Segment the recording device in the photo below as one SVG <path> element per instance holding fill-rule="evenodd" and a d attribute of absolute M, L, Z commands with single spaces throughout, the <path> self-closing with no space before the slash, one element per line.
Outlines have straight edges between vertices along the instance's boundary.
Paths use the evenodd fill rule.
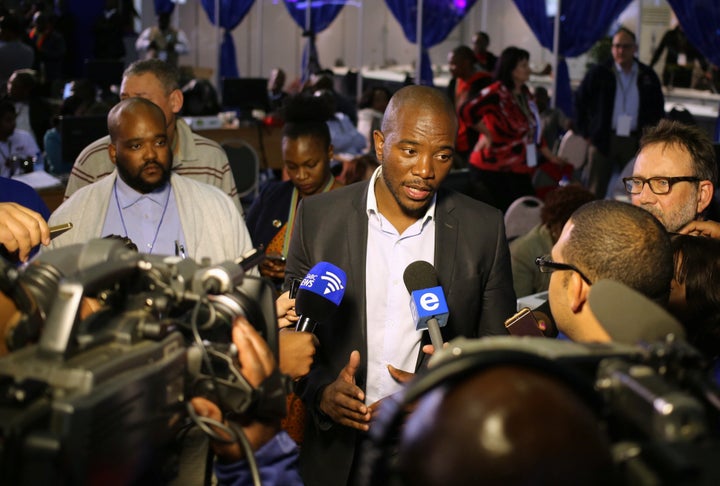
<path fill-rule="evenodd" d="M 295 306 L 299 319 L 296 325 L 296 331 L 307 332 L 313 332 L 318 323 L 325 321 L 337 309 L 344 295 L 347 278 L 345 272 L 337 266 L 327 262 L 320 262 L 311 268 L 298 287 Z"/>
<path fill-rule="evenodd" d="M 504 325 L 510 334 L 516 336 L 528 336 L 545 337 L 545 336 L 536 317 L 531 309 L 527 307 L 524 307 L 517 313 L 505 321 Z"/>
<path fill-rule="evenodd" d="M 636 345 L 617 343 L 577 343 L 570 341 L 524 337 L 496 336 L 479 339 L 457 338 L 432 356 L 428 369 L 422 372 L 400 393 L 386 399 L 379 410 L 361 457 L 361 485 L 403 484 L 394 463 L 407 407 L 441 388 L 447 390 L 469 377 L 496 366 L 526 367 L 556 379 L 571 389 L 596 416 L 600 427 L 607 432 L 619 484 L 636 485 L 716 485 L 720 474 L 720 390 L 712 378 L 708 361 L 685 342 L 671 335 L 661 341 Z M 542 410 L 538 410 L 538 420 L 542 420 Z"/>
<path fill-rule="evenodd" d="M 10 176 L 15 175 L 25 174 L 33 172 L 37 157 L 33 156 L 19 155 L 12 155 L 7 161 L 10 171 Z"/>
<path fill-rule="evenodd" d="M 224 413 L 249 414 L 255 418 L 281 418 L 290 381 L 277 372 L 256 389 L 249 385 L 238 369 L 237 352 L 231 344 L 230 332 L 235 316 L 245 315 L 267 342 L 276 357 L 278 344 L 272 285 L 263 279 L 244 275 L 244 261 L 208 266 L 186 259 L 137 254 L 115 240 L 93 240 L 84 245 L 75 245 L 44 253 L 23 271 L 5 269 L 0 275 L 3 291 L 18 287 L 25 302 L 18 306 L 23 313 L 32 309 L 40 326 L 39 342 L 0 358 L 0 485 L 31 484 L 82 484 L 99 482 L 110 476 L 125 484 L 164 483 L 173 477 L 177 462 L 177 450 L 189 422 L 186 406 L 192 396 L 205 396 L 219 404 Z M 85 318 L 79 312 L 83 298 L 97 299 L 101 309 Z"/>
<path fill-rule="evenodd" d="M 407 289 L 411 296 L 411 311 L 417 330 L 428 330 L 434 348 L 438 350 L 443 348 L 443 340 L 440 328 L 447 324 L 449 312 L 443 290 L 438 281 L 437 273 L 433 265 L 428 262 L 420 260 L 412 263 L 404 270 L 403 279 Z"/>
<path fill-rule="evenodd" d="M 49 227 L 50 238 L 53 239 L 58 236 L 73 228 L 73 223 L 69 222 L 66 223 Z"/>

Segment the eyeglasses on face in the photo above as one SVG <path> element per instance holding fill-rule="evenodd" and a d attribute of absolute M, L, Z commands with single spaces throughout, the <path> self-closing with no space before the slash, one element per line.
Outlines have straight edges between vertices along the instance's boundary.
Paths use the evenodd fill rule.
<path fill-rule="evenodd" d="M 700 182 L 699 178 L 692 176 L 684 176 L 680 177 L 652 177 L 647 179 L 640 177 L 633 177 L 623 178 L 626 191 L 631 194 L 640 194 L 645 184 L 649 185 L 650 189 L 654 194 L 661 195 L 669 193 L 673 185 L 679 182 Z"/>
<path fill-rule="evenodd" d="M 536 258 L 535 263 L 538 267 L 541 273 L 551 273 L 557 270 L 573 271 L 579 274 L 582 279 L 589 285 L 593 285 L 589 278 L 584 275 L 578 268 L 570 264 L 561 263 L 555 262 L 552 260 L 550 255 L 544 255 Z"/>
<path fill-rule="evenodd" d="M 612 48 L 617 49 L 631 49 L 635 47 L 635 44 L 627 43 L 629 44 L 618 43 L 616 44 L 612 44 Z"/>

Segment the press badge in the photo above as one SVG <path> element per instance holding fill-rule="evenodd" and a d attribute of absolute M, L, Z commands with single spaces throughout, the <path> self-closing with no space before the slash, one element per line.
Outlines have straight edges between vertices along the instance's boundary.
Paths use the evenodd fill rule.
<path fill-rule="evenodd" d="M 537 155 L 536 146 L 533 142 L 529 144 L 526 144 L 526 162 L 528 167 L 537 167 Z"/>
<path fill-rule="evenodd" d="M 617 125 L 616 132 L 618 136 L 626 137 L 630 136 L 632 116 L 624 114 L 619 116 L 617 121 Z"/>

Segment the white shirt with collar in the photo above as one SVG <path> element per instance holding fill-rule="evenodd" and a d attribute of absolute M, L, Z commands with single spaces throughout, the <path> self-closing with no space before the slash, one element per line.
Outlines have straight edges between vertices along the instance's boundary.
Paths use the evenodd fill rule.
<path fill-rule="evenodd" d="M 425 214 L 400 235 L 395 228 L 379 211 L 374 189 L 375 184 L 384 184 L 382 177 L 382 167 L 378 167 L 374 173 L 369 185 L 367 201 L 368 228 L 366 270 L 367 362 L 366 404 L 371 404 L 403 388 L 390 375 L 387 369 L 388 364 L 405 371 L 414 372 L 420 350 L 422 331 L 416 331 L 410 309 L 411 297 L 404 283 L 403 276 L 406 266 L 415 261 L 422 259 L 434 265 L 435 241 L 435 221 L 436 195 L 433 199 Z"/>

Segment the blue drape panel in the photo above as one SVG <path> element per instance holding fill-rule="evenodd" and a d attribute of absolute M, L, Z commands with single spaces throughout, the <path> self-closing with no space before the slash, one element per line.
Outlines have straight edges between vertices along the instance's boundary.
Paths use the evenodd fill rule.
<path fill-rule="evenodd" d="M 559 59 L 557 71 L 557 91 L 554 95 L 558 106 L 569 116 L 573 116 L 572 97 L 568 68 L 564 58 L 577 56 L 584 53 L 598 40 L 605 36 L 612 23 L 625 9 L 632 0 L 607 0 L 590 2 L 586 0 L 562 0 L 560 22 Z M 553 50 L 554 17 L 547 17 L 544 0 L 514 0 L 520 12 L 543 47 Z"/>
<path fill-rule="evenodd" d="M 164 13 L 172 13 L 175 7 L 175 3 L 171 0 L 154 0 L 155 13 L 158 15 Z"/>
<path fill-rule="evenodd" d="M 315 43 L 315 35 L 325 30 L 335 19 L 345 5 L 346 0 L 317 0 L 313 1 L 309 0 L 302 1 L 294 0 L 284 0 L 285 7 L 297 25 L 303 29 L 303 36 L 307 37 L 308 41 L 305 46 L 303 51 L 302 68 L 302 80 L 304 81 L 314 72 L 320 68 L 319 60 Z M 306 10 L 309 5 L 311 9 L 310 22 L 309 29 L 306 29 Z"/>
<path fill-rule="evenodd" d="M 220 78 L 231 77 L 239 77 L 234 40 L 231 33 L 241 22 L 250 10 L 255 0 L 220 0 L 219 5 L 220 13 L 219 11 L 220 26 L 224 29 L 220 52 L 220 63 L 219 70 Z M 215 10 L 215 0 L 202 0 L 202 5 L 210 21 L 213 25 L 217 25 Z"/>
<path fill-rule="evenodd" d="M 688 39 L 700 52 L 706 58 L 715 65 L 720 65 L 720 9 L 717 0 L 667 0 L 673 10 Z M 716 123 L 715 141 L 720 141 L 720 115 Z"/>
<path fill-rule="evenodd" d="M 421 84 L 433 86 L 433 74 L 428 49 L 443 41 L 474 5 L 475 0 L 424 0 L 422 6 L 422 32 L 421 77 Z M 405 36 L 411 43 L 417 43 L 417 22 L 418 0 L 386 0 L 386 4 L 402 28 Z"/>

